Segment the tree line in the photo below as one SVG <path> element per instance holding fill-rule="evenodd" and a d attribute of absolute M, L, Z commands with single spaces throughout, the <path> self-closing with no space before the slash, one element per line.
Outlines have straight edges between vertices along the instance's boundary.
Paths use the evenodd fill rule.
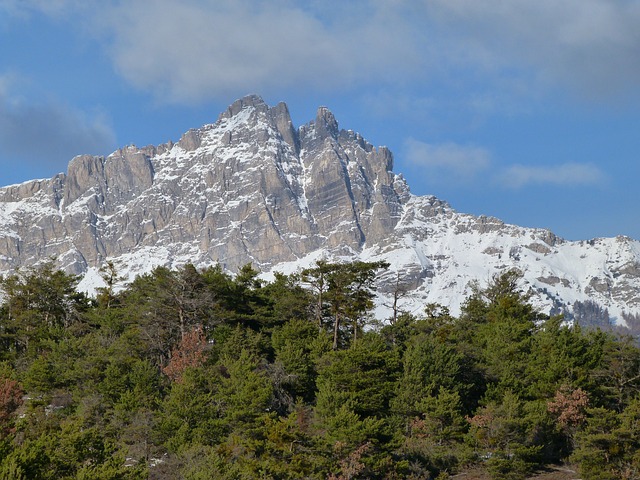
<path fill-rule="evenodd" d="M 250 264 L 231 276 L 218 266 L 199 269 L 190 264 L 173 270 L 160 267 L 122 287 L 113 263 L 102 271 L 106 284 L 93 299 L 77 290 L 79 278 L 55 269 L 51 262 L 0 279 L 3 300 L 0 309 L 0 479 L 392 479 L 445 479 L 472 466 L 482 466 L 494 479 L 523 479 L 546 464 L 568 462 L 577 466 L 583 479 L 640 479 L 640 350 L 633 338 L 595 328 L 586 328 L 538 313 L 520 287 L 521 276 L 514 270 L 496 275 L 486 288 L 475 287 L 456 318 L 442 305 L 428 304 L 420 316 L 396 311 L 391 319 L 373 319 L 376 276 L 389 266 L 385 262 L 319 263 L 293 275 L 276 274 L 272 281 L 264 281 Z"/>

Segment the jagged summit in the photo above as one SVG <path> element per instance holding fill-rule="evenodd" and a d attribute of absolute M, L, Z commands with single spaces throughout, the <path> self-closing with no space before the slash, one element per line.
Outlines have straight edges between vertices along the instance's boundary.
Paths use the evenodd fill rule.
<path fill-rule="evenodd" d="M 213 123 L 188 131 L 175 143 L 144 147 L 126 146 L 105 157 L 81 155 L 71 160 L 66 174 L 0 189 L 0 272 L 6 272 L 54 257 L 69 272 L 85 275 L 87 289 L 100 266 L 112 259 L 129 278 L 159 265 L 175 266 L 189 261 L 199 266 L 219 263 L 231 271 L 249 262 L 266 272 L 276 269 L 291 272 L 320 258 L 386 259 L 393 267 L 381 281 L 383 290 L 395 288 L 398 271 L 409 294 L 401 299 L 407 309 L 418 309 L 427 302 L 446 303 L 456 311 L 472 280 L 486 281 L 494 273 L 510 267 L 521 268 L 542 309 L 569 308 L 576 301 L 594 300 L 618 317 L 623 311 L 640 314 L 640 242 L 623 237 L 582 242 L 566 242 L 546 230 L 528 229 L 506 224 L 495 218 L 457 213 L 447 203 L 432 196 L 412 196 L 402 175 L 393 172 L 393 155 L 386 147 L 374 147 L 355 131 L 341 129 L 330 109 L 320 106 L 314 119 L 296 129 L 284 102 L 271 107 L 255 94 L 233 102 Z"/>
<path fill-rule="evenodd" d="M 31 205 L 35 221 L 23 227 L 14 215 L 3 215 L 2 224 L 16 234 L 5 237 L 6 249 L 0 248 L 0 267 L 4 270 L 30 264 L 52 255 L 66 260 L 62 265 L 78 274 L 108 258 L 130 253 L 131 249 L 146 247 L 156 249 L 163 245 L 189 244 L 188 254 L 197 262 L 220 262 L 232 269 L 249 261 L 261 267 L 270 267 L 281 261 L 302 256 L 325 245 L 338 246 L 345 251 L 362 247 L 369 232 L 378 236 L 376 229 L 393 222 L 370 218 L 369 208 L 389 205 L 397 211 L 395 187 L 404 195 L 408 191 L 406 184 L 390 172 L 391 154 L 387 149 L 377 150 L 352 133 L 340 132 L 334 116 L 324 107 L 319 110 L 316 120 L 298 129 L 293 126 L 286 103 L 270 107 L 256 94 L 234 101 L 215 123 L 187 131 L 177 143 L 139 148 L 130 146 L 118 150 L 107 157 L 77 156 L 70 162 L 67 173 L 47 182 L 31 182 L 19 188 L 6 188 L 0 191 L 0 198 L 13 206 L 12 213 Z M 333 229 L 333 222 L 354 227 Z M 324 149 L 324 141 L 331 142 L 331 148 Z M 225 241 L 214 242 L 220 233 Z"/>
<path fill-rule="evenodd" d="M 222 117 L 230 118 L 238 114 L 239 112 L 248 107 L 263 111 L 269 110 L 268 106 L 264 101 L 261 96 L 254 94 L 249 94 L 237 100 L 230 105 L 225 112 L 221 113 L 219 119 L 224 118 Z"/>

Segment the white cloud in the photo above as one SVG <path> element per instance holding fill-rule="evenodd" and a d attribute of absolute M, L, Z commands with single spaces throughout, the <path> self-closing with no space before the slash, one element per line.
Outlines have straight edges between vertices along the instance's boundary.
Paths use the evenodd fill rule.
<path fill-rule="evenodd" d="M 408 138 L 405 142 L 405 156 L 407 161 L 414 165 L 425 168 L 432 173 L 458 180 L 468 181 L 474 178 L 476 174 L 488 168 L 491 162 L 491 155 L 485 148 L 474 146 L 465 146 L 452 143 L 434 145 Z"/>
<path fill-rule="evenodd" d="M 0 0 L 0 8 L 13 13 L 37 11 L 67 21 L 75 28 L 84 28 L 87 35 L 96 35 L 107 50 L 119 74 L 141 90 L 153 92 L 161 101 L 182 103 L 233 97 L 251 92 L 286 94 L 292 90 L 338 92 L 359 91 L 373 84 L 411 91 L 429 84 L 468 93 L 486 109 L 488 101 L 509 104 L 509 97 L 526 98 L 550 85 L 597 98 L 611 98 L 619 94 L 637 95 L 640 78 L 640 2 L 625 0 L 525 0 L 506 2 L 502 0 L 425 0 L 421 2 L 366 0 L 347 2 L 330 2 L 279 0 L 114 0 L 105 2 L 74 0 Z"/>
<path fill-rule="evenodd" d="M 205 99 L 256 92 L 314 89 L 322 91 L 337 91 L 381 81 L 399 81 L 423 62 L 423 51 L 412 39 L 414 28 L 393 12 L 387 12 L 386 7 L 364 8 L 356 13 L 343 6 L 336 9 L 343 17 L 330 15 L 328 11 L 312 10 L 294 2 L 278 1 L 219 0 L 215 1 L 141 0 L 112 10 L 99 18 L 105 28 L 101 31 L 110 41 L 109 52 L 120 74 L 137 87 L 155 92 L 163 101 L 195 102 Z"/>
<path fill-rule="evenodd" d="M 502 187 L 516 189 L 531 185 L 580 186 L 594 186 L 601 185 L 607 181 L 607 175 L 593 164 L 570 163 L 547 166 L 536 166 L 512 165 L 505 168 L 498 174 L 486 173 L 492 166 L 495 173 L 496 168 L 492 163 L 491 153 L 485 148 L 477 146 L 461 145 L 453 143 L 430 144 L 409 138 L 404 143 L 404 159 L 409 163 L 423 169 L 430 175 L 436 177 L 441 181 L 468 182 L 477 179 L 478 175 L 482 174 L 489 178 L 494 178 Z"/>
<path fill-rule="evenodd" d="M 511 80 L 514 96 L 531 94 L 532 85 L 560 84 L 568 89 L 599 97 L 632 90 L 640 84 L 640 5 L 624 0 L 535 0 L 512 2 L 497 0 L 428 0 L 422 8 L 410 2 L 362 1 L 328 8 L 317 2 L 238 0 L 139 0 L 100 14 L 100 22 L 107 27 L 107 38 L 112 39 L 110 50 L 114 62 L 122 75 L 137 87 L 153 91 L 166 101 L 192 101 L 253 91 L 307 89 L 342 91 L 382 82 L 398 87 L 415 85 L 433 80 L 455 84 L 463 90 L 479 76 L 489 81 L 488 87 L 503 96 Z"/>
<path fill-rule="evenodd" d="M 475 0 L 430 0 L 426 3 L 431 14 L 444 29 L 461 54 L 464 63 L 495 71 L 500 75 L 513 69 L 524 68 L 537 78 L 553 84 L 557 83 L 595 97 L 605 97 L 635 90 L 640 83 L 640 2 L 624 0 L 542 0 L 518 1 L 487 0 L 482 2 Z"/>
<path fill-rule="evenodd" d="M 596 166 L 591 164 L 569 163 L 552 166 L 534 166 L 514 165 L 505 170 L 498 178 L 500 183 L 504 186 L 510 188 L 520 188 L 531 184 L 565 186 L 592 186 L 602 184 L 606 179 L 606 175 Z"/>
<path fill-rule="evenodd" d="M 115 134 L 104 116 L 99 113 L 87 113 L 66 105 L 54 101 L 40 102 L 26 101 L 18 94 L 14 92 L 18 76 L 14 74 L 0 75 L 0 149 L 4 161 L 23 162 L 33 165 L 46 166 L 56 166 L 62 170 L 73 156 L 84 153 L 95 154 L 109 153 L 115 146 Z"/>

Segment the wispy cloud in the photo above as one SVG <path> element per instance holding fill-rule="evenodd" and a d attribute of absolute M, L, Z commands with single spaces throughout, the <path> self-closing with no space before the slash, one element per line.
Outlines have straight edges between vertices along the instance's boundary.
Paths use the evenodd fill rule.
<path fill-rule="evenodd" d="M 152 91 L 164 101 L 192 102 L 239 93 L 312 89 L 327 92 L 348 89 L 380 81 L 398 81 L 424 63 L 423 50 L 411 38 L 417 27 L 406 23 L 399 13 L 377 5 L 354 12 L 343 6 L 332 11 L 314 9 L 308 4 L 285 1 L 266 2 L 241 0 L 227 1 L 141 0 L 113 10 L 101 18 L 106 37 L 111 39 L 109 52 L 120 74 L 139 88 Z"/>
<path fill-rule="evenodd" d="M 338 8 L 320 9 L 317 2 L 292 3 L 284 0 L 269 2 L 242 0 L 226 1 L 140 0 L 100 18 L 109 28 L 112 58 L 123 76 L 139 87 L 152 90 L 170 100 L 196 100 L 236 90 L 310 88 L 332 91 L 364 87 L 373 80 L 411 86 L 417 82 L 450 80 L 453 74 L 456 83 L 469 81 L 455 71 L 475 72 L 504 92 L 507 78 L 513 81 L 513 95 L 522 95 L 523 76 L 529 77 L 525 83 L 556 84 L 594 96 L 606 96 L 637 87 L 640 83 L 640 8 L 636 2 L 589 0 L 503 2 L 499 0 L 432 0 L 421 7 L 401 2 L 362 1 Z"/>
<path fill-rule="evenodd" d="M 16 92 L 15 84 L 19 77 L 15 74 L 0 75 L 0 147 L 5 158 L 40 166 L 58 166 L 62 169 L 73 156 L 83 153 L 98 154 L 109 153 L 115 145 L 115 134 L 103 115 L 96 113 L 90 114 L 64 104 L 53 101 L 39 102 L 27 101 Z"/>
<path fill-rule="evenodd" d="M 34 13 L 42 13 L 54 17 L 58 17 L 69 13 L 75 10 L 83 10 L 90 7 L 95 0 L 0 0 L 0 11 L 3 10 L 11 15 L 24 17 Z"/>
<path fill-rule="evenodd" d="M 580 186 L 592 186 L 599 185 L 606 181 L 606 175 L 596 166 L 591 164 L 569 163 L 551 166 L 534 166 L 514 165 L 506 169 L 503 173 L 498 176 L 498 180 L 501 185 L 508 188 L 521 188 L 530 185 Z"/>
<path fill-rule="evenodd" d="M 260 93 L 314 90 L 332 92 L 356 91 L 375 83 L 411 90 L 428 82 L 465 92 L 473 90 L 484 99 L 525 96 L 550 85 L 600 98 L 637 92 L 640 81 L 640 3 L 626 0 L 526 0 L 508 3 L 501 0 L 433 0 L 418 2 L 364 0 L 338 3 L 280 0 L 137 0 L 133 2 L 100 2 L 93 0 L 0 0 L 0 8 L 15 14 L 38 11 L 51 16 L 68 19 L 73 25 L 92 25 L 84 32 L 98 35 L 119 73 L 130 83 L 166 102 L 196 102 L 256 91 Z"/>
<path fill-rule="evenodd" d="M 518 189 L 534 185 L 548 185 L 561 187 L 580 186 L 595 186 L 604 184 L 607 180 L 607 175 L 594 164 L 586 163 L 566 163 L 557 165 L 541 166 L 512 165 L 502 168 L 496 165 L 489 150 L 480 146 L 461 145 L 453 143 L 431 144 L 410 138 L 405 141 L 404 148 L 404 158 L 408 163 L 421 168 L 426 172 L 442 181 L 467 183 L 477 179 L 478 175 L 482 174 L 488 179 L 493 178 L 501 188 Z"/>
<path fill-rule="evenodd" d="M 491 162 L 491 156 L 488 150 L 483 147 L 459 145 L 454 143 L 430 144 L 413 139 L 407 139 L 405 143 L 405 157 L 407 161 L 416 166 L 422 167 L 431 172 L 455 181 L 468 181 L 472 179 L 480 172 L 488 168 Z"/>
<path fill-rule="evenodd" d="M 565 0 L 561 2 L 553 0 L 538 0 L 511 2 L 492 0 L 481 2 L 474 0 L 432 0 L 427 4 L 431 14 L 447 32 L 453 48 L 457 48 L 463 63 L 479 66 L 501 76 L 515 69 L 527 69 L 529 75 L 546 83 L 557 84 L 593 97 L 606 97 L 635 90 L 640 83 L 640 29 L 636 28 L 640 21 L 640 6 L 638 2 L 623 0 Z"/>

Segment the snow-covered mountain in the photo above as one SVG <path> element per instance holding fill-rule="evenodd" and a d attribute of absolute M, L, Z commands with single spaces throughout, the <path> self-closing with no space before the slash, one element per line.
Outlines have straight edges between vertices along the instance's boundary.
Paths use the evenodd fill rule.
<path fill-rule="evenodd" d="M 640 242 L 626 237 L 606 238 L 575 242 L 564 241 L 549 231 L 508 225 L 495 218 L 458 213 L 437 197 L 412 195 L 402 175 L 392 173 L 393 155 L 384 147 L 374 147 L 351 130 L 341 130 L 329 109 L 320 107 L 314 121 L 295 129 L 284 103 L 269 108 L 259 96 L 248 96 L 233 103 L 214 123 L 186 132 L 178 142 L 140 148 L 130 145 L 106 157 L 77 156 L 69 164 L 67 174 L 0 188 L 0 271 L 5 273 L 55 257 L 62 268 L 85 277 L 82 284 L 87 290 L 99 283 L 98 269 L 109 259 L 130 279 L 160 264 L 173 267 L 189 262 L 202 266 L 219 263 L 232 272 L 249 262 L 266 273 L 276 270 L 288 273 L 313 264 L 317 259 L 387 260 L 392 266 L 381 278 L 381 290 L 390 292 L 398 286 L 408 291 L 399 302 L 408 311 L 419 311 L 428 301 L 446 304 L 456 314 L 474 279 L 482 285 L 494 274 L 513 267 L 520 269 L 540 309 L 567 308 L 569 312 L 574 302 L 592 301 L 607 309 L 613 317 L 621 318 L 622 312 L 640 315 Z"/>

